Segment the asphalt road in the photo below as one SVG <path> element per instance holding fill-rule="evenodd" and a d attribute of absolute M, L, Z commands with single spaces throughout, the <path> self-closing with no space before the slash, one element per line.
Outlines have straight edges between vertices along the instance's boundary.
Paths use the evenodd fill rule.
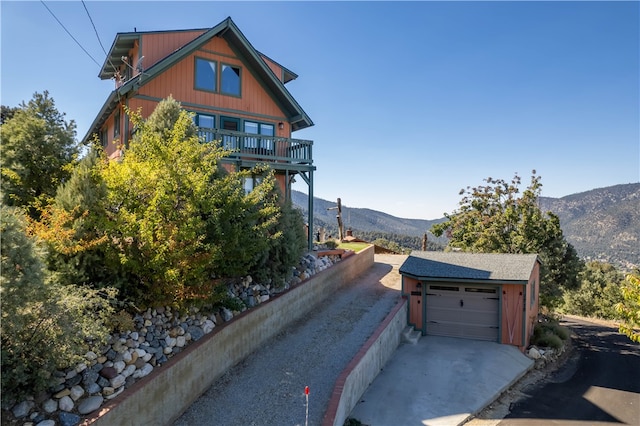
<path fill-rule="evenodd" d="M 571 358 L 543 384 L 527 391 L 530 397 L 513 404 L 509 415 L 498 425 L 568 425 L 619 424 L 640 425 L 640 345 L 632 342 L 625 336 L 618 333 L 616 328 L 601 325 L 577 319 L 569 319 L 562 322 L 576 334 L 573 342 L 575 351 Z"/>

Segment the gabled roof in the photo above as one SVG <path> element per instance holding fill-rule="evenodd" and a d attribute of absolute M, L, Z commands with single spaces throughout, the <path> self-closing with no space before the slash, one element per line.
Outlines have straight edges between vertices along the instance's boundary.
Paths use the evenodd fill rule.
<path fill-rule="evenodd" d="M 82 141 L 85 142 L 100 129 L 106 119 L 116 107 L 119 99 L 132 92 L 136 92 L 140 87 L 195 51 L 215 36 L 222 36 L 241 55 L 244 62 L 255 71 L 258 77 L 262 79 L 265 89 L 270 92 L 288 116 L 293 131 L 313 126 L 313 122 L 285 87 L 283 82 L 277 77 L 262 58 L 260 53 L 253 47 L 235 24 L 229 16 L 224 21 L 213 27 L 148 68 L 140 75 L 134 77 L 112 92 Z M 128 46 L 133 46 L 133 36 L 141 33 L 121 33 L 116 38 L 99 76 L 108 75 L 112 67 L 108 60 L 119 60 L 118 55 L 122 56 L 122 50 Z M 289 71 L 288 79 L 296 75 Z"/>
<path fill-rule="evenodd" d="M 201 34 L 209 30 L 209 28 L 201 29 L 177 30 L 162 31 L 126 32 L 117 34 L 107 55 L 98 76 L 104 80 L 113 78 L 117 70 L 125 63 L 122 58 L 127 56 L 128 52 L 134 47 L 135 41 L 139 41 L 142 35 L 149 34 L 174 33 L 179 33 L 192 32 Z M 133 67 L 135 64 L 127 64 Z"/>
<path fill-rule="evenodd" d="M 517 254 L 483 253 L 415 251 L 410 255 L 399 269 L 401 274 L 427 281 L 447 280 L 494 281 L 503 281 L 527 284 L 535 265 L 539 260 L 537 254 Z"/>
<path fill-rule="evenodd" d="M 298 76 L 297 74 L 285 67 L 281 64 L 271 58 L 263 53 L 259 52 L 258 52 L 261 56 L 267 59 L 282 68 L 283 72 L 283 83 L 287 83 L 290 81 L 295 80 Z"/>

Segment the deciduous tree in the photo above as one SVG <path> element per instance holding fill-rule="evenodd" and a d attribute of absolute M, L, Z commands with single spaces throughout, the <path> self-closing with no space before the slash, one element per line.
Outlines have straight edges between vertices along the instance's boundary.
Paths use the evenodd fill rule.
<path fill-rule="evenodd" d="M 577 286 L 577 273 L 581 270 L 582 265 L 574 249 L 564 238 L 557 215 L 551 212 L 543 213 L 538 206 L 538 200 L 542 186 L 540 178 L 533 170 L 530 186 L 520 193 L 521 178 L 516 174 L 510 182 L 500 179 L 486 178 L 487 185 L 464 188 L 460 193 L 463 197 L 459 204 L 459 209 L 451 214 L 446 214 L 446 221 L 435 225 L 430 229 L 435 236 L 446 234 L 449 238 L 449 248 L 472 252 L 499 253 L 538 253 L 542 262 L 541 285 L 541 302 L 549 307 L 557 305 L 563 289 Z"/>
<path fill-rule="evenodd" d="M 566 291 L 563 296 L 563 304 L 562 309 L 564 312 L 576 315 L 596 317 L 607 319 L 613 319 L 618 317 L 615 308 L 616 304 L 622 301 L 622 292 L 621 290 L 624 277 L 613 265 L 602 262 L 593 261 L 587 263 L 579 276 L 580 287 Z"/>
<path fill-rule="evenodd" d="M 623 285 L 622 290 L 624 301 L 617 304 L 616 309 L 623 320 L 620 326 L 620 332 L 628 336 L 632 341 L 640 343 L 640 271 L 636 271 L 627 275 L 625 284 Z"/>

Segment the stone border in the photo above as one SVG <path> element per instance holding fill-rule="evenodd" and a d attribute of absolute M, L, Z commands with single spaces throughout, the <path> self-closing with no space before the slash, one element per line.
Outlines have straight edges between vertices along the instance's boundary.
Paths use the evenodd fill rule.
<path fill-rule="evenodd" d="M 407 300 L 403 297 L 400 302 L 396 305 L 343 371 L 338 378 L 322 422 L 322 426 L 342 426 L 360 398 L 391 357 L 400 343 L 402 330 L 407 326 Z"/>
<path fill-rule="evenodd" d="M 198 341 L 191 344 L 183 351 L 126 390 L 117 398 L 109 402 L 80 423 L 84 425 L 110 426 L 115 425 L 170 425 L 220 377 L 230 368 L 255 351 L 269 339 L 306 314 L 335 292 L 371 267 L 374 262 L 374 246 L 369 246 L 355 255 L 349 257 L 289 290 L 237 316 L 233 320 L 218 327 Z"/>

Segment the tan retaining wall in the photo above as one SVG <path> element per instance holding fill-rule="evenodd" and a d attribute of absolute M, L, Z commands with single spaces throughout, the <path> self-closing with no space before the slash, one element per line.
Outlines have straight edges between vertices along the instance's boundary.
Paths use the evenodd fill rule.
<path fill-rule="evenodd" d="M 170 425 L 202 394 L 223 374 L 293 322 L 303 317 L 337 290 L 371 267 L 374 262 L 374 247 L 370 246 L 356 254 L 351 256 L 316 275 L 292 289 L 236 317 L 230 322 L 215 328 L 213 332 L 196 342 L 126 390 L 115 400 L 104 405 L 83 423 L 101 426 L 114 426 Z"/>
<path fill-rule="evenodd" d="M 407 299 L 403 299 L 389 314 L 341 374 L 336 383 L 334 390 L 323 419 L 323 426 L 342 426 L 361 397 L 396 350 L 401 340 L 401 332 L 407 325 Z"/>

